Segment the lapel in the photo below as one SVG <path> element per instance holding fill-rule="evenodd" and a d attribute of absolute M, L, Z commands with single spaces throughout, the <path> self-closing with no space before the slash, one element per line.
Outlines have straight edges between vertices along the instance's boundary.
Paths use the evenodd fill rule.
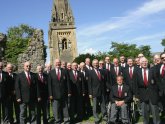
<path fill-rule="evenodd" d="M 22 73 L 23 77 L 25 80 L 27 85 L 29 86 L 29 85 L 25 72 L 23 71 Z M 30 76 L 31 76 L 31 75 L 30 74 Z"/>
<path fill-rule="evenodd" d="M 56 73 L 56 69 L 55 68 L 51 71 L 54 71 L 52 72 L 58 82 L 58 78 Z"/>
<path fill-rule="evenodd" d="M 98 75 L 96 73 L 95 69 L 93 69 L 93 72 L 95 76 L 93 77 L 97 77 L 98 81 L 99 80 Z M 101 72 L 100 75 L 101 77 Z M 100 72 L 100 71 L 99 70 L 99 72 Z"/>

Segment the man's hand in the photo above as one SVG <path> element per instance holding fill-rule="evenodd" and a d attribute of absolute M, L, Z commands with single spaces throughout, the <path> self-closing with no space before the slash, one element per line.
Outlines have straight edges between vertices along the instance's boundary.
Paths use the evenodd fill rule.
<path fill-rule="evenodd" d="M 71 97 L 71 94 L 68 94 L 68 97 Z"/>
<path fill-rule="evenodd" d="M 92 95 L 89 95 L 89 98 L 92 99 Z"/>
<path fill-rule="evenodd" d="M 53 100 L 53 96 L 50 96 L 49 99 L 52 100 Z"/>
<path fill-rule="evenodd" d="M 38 102 L 42 101 L 41 100 L 41 98 L 38 98 Z"/>
<path fill-rule="evenodd" d="M 21 99 L 17 99 L 17 102 L 20 103 L 21 101 Z"/>

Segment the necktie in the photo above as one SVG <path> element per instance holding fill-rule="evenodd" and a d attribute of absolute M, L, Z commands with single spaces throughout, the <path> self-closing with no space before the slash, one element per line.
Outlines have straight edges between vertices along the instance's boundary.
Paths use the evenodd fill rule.
<path fill-rule="evenodd" d="M 0 83 L 2 80 L 2 73 L 0 73 Z"/>
<path fill-rule="evenodd" d="M 162 69 L 162 75 L 160 76 L 164 77 L 165 73 L 165 63 Z"/>
<path fill-rule="evenodd" d="M 74 77 L 76 81 L 77 79 L 77 75 L 75 70 L 74 72 Z"/>
<path fill-rule="evenodd" d="M 129 75 L 130 73 L 130 78 L 132 79 L 133 72 L 132 71 L 132 67 L 130 67 L 130 71 Z"/>
<path fill-rule="evenodd" d="M 27 73 L 27 78 L 29 86 L 31 83 L 30 75 L 31 74 Z"/>
<path fill-rule="evenodd" d="M 110 66 L 108 62 L 107 66 L 107 70 L 111 71 L 110 70 Z"/>
<path fill-rule="evenodd" d="M 146 69 L 144 69 L 144 85 L 147 86 L 148 84 L 147 76 Z"/>
<path fill-rule="evenodd" d="M 115 68 L 116 75 L 118 76 L 118 74 L 117 65 Z"/>
<path fill-rule="evenodd" d="M 99 71 L 97 70 L 96 70 L 98 78 L 100 79 L 98 80 L 101 80 L 101 76 Z"/>
<path fill-rule="evenodd" d="M 58 68 L 57 76 L 59 81 L 60 81 L 60 77 L 61 78 L 59 69 Z"/>
<path fill-rule="evenodd" d="M 118 94 L 120 98 L 122 95 L 122 90 L 120 85 L 118 88 Z"/>
<path fill-rule="evenodd" d="M 43 84 L 43 76 L 44 75 L 40 74 L 40 79 Z"/>

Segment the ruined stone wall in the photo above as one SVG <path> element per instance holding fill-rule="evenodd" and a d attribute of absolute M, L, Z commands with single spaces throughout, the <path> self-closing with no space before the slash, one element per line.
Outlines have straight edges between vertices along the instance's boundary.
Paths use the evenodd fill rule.
<path fill-rule="evenodd" d="M 5 34 L 0 33 L 0 61 L 4 61 L 4 56 L 6 45 L 7 38 Z"/>
<path fill-rule="evenodd" d="M 24 71 L 23 70 L 23 63 L 27 61 L 29 61 L 33 64 L 32 65 L 31 71 L 33 72 L 36 72 L 37 65 L 43 65 L 45 64 L 44 51 L 44 47 L 43 32 L 42 30 L 36 29 L 29 43 L 29 45 L 27 49 L 24 53 L 20 54 L 18 58 L 18 72 Z"/>

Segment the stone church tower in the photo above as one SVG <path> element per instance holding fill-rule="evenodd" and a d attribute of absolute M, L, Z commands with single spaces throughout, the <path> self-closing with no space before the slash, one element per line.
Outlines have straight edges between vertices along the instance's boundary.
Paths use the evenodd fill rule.
<path fill-rule="evenodd" d="M 50 58 L 50 63 L 52 64 L 54 60 L 55 59 L 59 58 L 63 61 L 70 62 L 72 62 L 77 55 L 77 49 L 76 34 L 76 30 L 75 26 L 74 19 L 71 8 L 69 4 L 68 0 L 54 0 L 52 12 L 51 21 L 49 25 L 49 40 Z"/>

